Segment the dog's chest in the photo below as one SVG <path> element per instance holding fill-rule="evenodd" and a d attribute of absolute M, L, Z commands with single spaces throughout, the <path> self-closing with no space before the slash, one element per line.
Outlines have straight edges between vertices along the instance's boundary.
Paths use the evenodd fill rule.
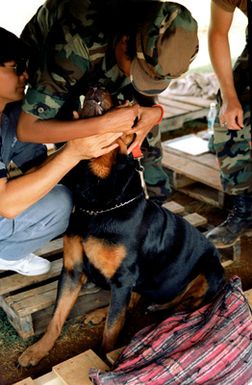
<path fill-rule="evenodd" d="M 126 257 L 127 253 L 125 245 L 121 244 L 111 244 L 102 239 L 98 238 L 94 236 L 90 236 L 85 240 L 83 240 L 83 246 L 85 254 L 91 264 L 107 279 L 111 279 L 123 262 Z"/>

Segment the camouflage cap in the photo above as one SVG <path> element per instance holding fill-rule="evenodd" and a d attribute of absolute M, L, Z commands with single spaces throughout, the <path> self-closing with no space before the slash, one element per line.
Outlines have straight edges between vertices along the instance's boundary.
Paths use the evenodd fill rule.
<path fill-rule="evenodd" d="M 1 27 L 0 28 L 0 63 L 2 64 L 13 60 L 18 61 L 27 59 L 29 56 L 29 49 L 27 45 L 19 38 L 16 35 Z"/>
<path fill-rule="evenodd" d="M 146 22 L 136 36 L 136 56 L 133 60 L 131 66 L 131 81 L 135 89 L 139 92 L 146 95 L 151 96 L 159 94 L 167 88 L 171 80 L 178 77 L 187 71 L 191 62 L 195 57 L 198 51 L 197 23 L 188 9 L 181 5 L 176 3 L 165 1 L 167 2 L 158 2 L 158 11 L 155 18 Z"/>

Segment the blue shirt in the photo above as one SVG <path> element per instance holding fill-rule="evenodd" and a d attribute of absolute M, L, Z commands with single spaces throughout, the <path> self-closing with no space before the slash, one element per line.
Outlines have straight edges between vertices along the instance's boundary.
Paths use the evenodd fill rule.
<path fill-rule="evenodd" d="M 12 160 L 19 169 L 24 172 L 33 167 L 41 163 L 47 156 L 47 149 L 45 145 L 40 144 L 36 144 L 18 141 L 16 135 L 16 128 L 18 120 L 21 110 L 21 102 L 14 102 L 8 104 L 4 110 L 1 116 L 0 129 L 0 179 L 8 176 L 7 168 Z"/>

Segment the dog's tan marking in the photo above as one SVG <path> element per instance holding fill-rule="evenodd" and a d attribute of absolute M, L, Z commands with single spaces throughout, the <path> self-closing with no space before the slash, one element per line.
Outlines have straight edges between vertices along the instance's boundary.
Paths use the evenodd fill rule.
<path fill-rule="evenodd" d="M 208 283 L 205 277 L 201 274 L 189 283 L 183 292 L 172 301 L 168 304 L 176 307 L 176 310 L 182 310 L 180 311 L 191 309 L 195 309 L 201 304 L 208 289 Z"/>
<path fill-rule="evenodd" d="M 75 265 L 82 262 L 83 260 L 83 251 L 82 238 L 79 236 L 69 236 L 65 235 L 64 238 L 64 267 L 69 271 L 73 269 Z"/>
<path fill-rule="evenodd" d="M 194 308 L 197 308 L 201 303 L 209 287 L 208 282 L 205 276 L 201 274 L 200 274 L 192 281 L 190 283 L 187 287 L 182 301 L 185 300 L 185 302 L 188 298 L 188 302 L 192 304 L 190 305 Z"/>
<path fill-rule="evenodd" d="M 152 311 L 158 311 L 175 308 L 178 311 L 190 310 L 195 309 L 200 306 L 208 289 L 208 283 L 206 277 L 201 274 L 191 281 L 183 291 L 179 295 L 169 302 L 162 304 L 155 304 L 150 306 L 149 309 Z"/>
<path fill-rule="evenodd" d="M 128 309 L 133 310 L 137 305 L 141 297 L 141 295 L 139 293 L 135 292 L 131 292 L 130 303 L 129 301 Z"/>
<path fill-rule="evenodd" d="M 126 255 L 126 250 L 124 245 L 110 245 L 106 243 L 103 240 L 90 236 L 87 241 L 83 242 L 85 252 L 88 258 L 93 265 L 107 278 L 111 278 L 115 273 L 121 264 L 124 259 Z"/>
<path fill-rule="evenodd" d="M 125 322 L 126 312 L 126 307 L 123 307 L 117 317 L 113 324 L 108 325 L 108 317 L 106 320 L 103 336 L 102 347 L 102 351 L 107 352 L 112 351 L 115 347 L 116 342 Z"/>
<path fill-rule="evenodd" d="M 108 177 L 111 171 L 112 166 L 114 162 L 116 154 L 116 151 L 112 151 L 102 156 L 90 160 L 89 165 L 90 168 L 92 173 L 98 177 L 102 179 L 104 179 Z"/>
<path fill-rule="evenodd" d="M 97 158 L 94 158 L 89 161 L 89 166 L 92 173 L 98 177 L 102 179 L 104 179 L 108 177 L 111 171 L 111 169 L 115 161 L 116 155 L 118 151 L 118 150 L 123 154 L 127 155 L 127 149 L 128 145 L 132 142 L 133 138 L 133 134 L 126 135 L 125 133 L 122 137 L 117 140 L 119 147 L 109 153 L 104 155 Z"/>

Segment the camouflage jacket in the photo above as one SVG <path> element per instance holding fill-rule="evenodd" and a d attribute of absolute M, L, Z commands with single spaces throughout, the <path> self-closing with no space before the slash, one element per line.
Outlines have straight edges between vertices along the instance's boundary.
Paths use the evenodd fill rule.
<path fill-rule="evenodd" d="M 30 84 L 28 88 L 23 106 L 23 110 L 44 120 L 54 118 L 74 93 L 81 94 L 81 90 L 77 90 L 83 85 L 96 84 L 104 86 L 112 95 L 116 95 L 117 100 L 131 99 L 134 92 L 129 79 L 120 70 L 117 66 L 112 45 L 108 38 L 99 28 L 96 18 L 96 12 L 94 8 L 95 1 L 85 0 L 47 0 L 44 5 L 39 8 L 37 12 L 24 28 L 21 37 L 32 47 L 33 53 L 30 68 Z"/>

